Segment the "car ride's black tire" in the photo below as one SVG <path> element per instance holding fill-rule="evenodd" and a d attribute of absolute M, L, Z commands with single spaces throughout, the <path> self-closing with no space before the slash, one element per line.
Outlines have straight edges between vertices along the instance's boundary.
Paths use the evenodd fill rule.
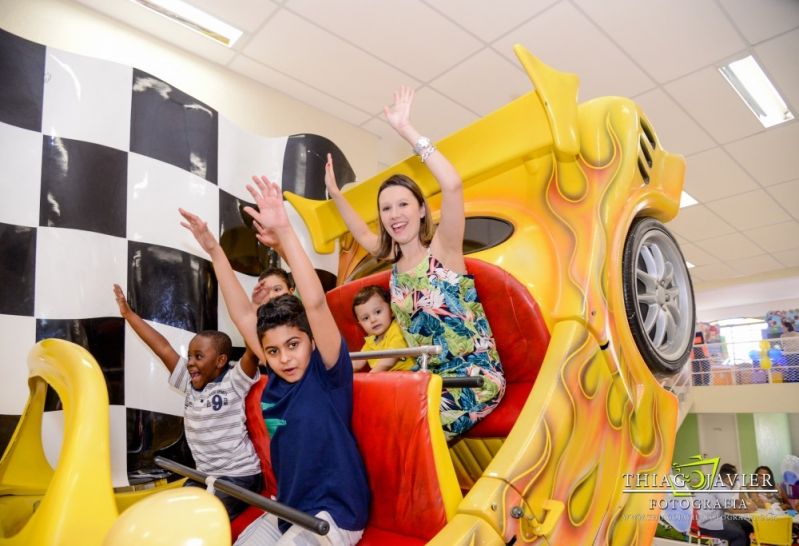
<path fill-rule="evenodd" d="M 669 376 L 678 372 L 687 361 L 693 342 L 695 330 L 695 307 L 693 290 L 686 263 L 676 241 L 662 223 L 653 218 L 638 218 L 632 223 L 625 242 L 622 267 L 624 303 L 629 326 L 639 351 L 652 372 L 659 376 Z"/>

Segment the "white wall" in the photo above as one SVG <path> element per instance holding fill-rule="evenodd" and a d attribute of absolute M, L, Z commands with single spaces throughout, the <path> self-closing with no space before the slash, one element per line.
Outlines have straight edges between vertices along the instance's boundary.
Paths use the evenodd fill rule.
<path fill-rule="evenodd" d="M 733 285 L 722 286 L 711 288 L 700 288 L 695 291 L 697 317 L 697 321 L 706 322 L 731 318 L 764 317 L 768 311 L 799 308 L 799 276 L 791 276 L 786 278 L 768 279 Z M 734 306 L 729 304 L 735 302 Z"/>
<path fill-rule="evenodd" d="M 378 171 L 378 138 L 373 134 L 295 100 L 273 89 L 141 32 L 91 10 L 77 3 L 65 0 L 0 0 L 0 27 L 29 40 L 53 47 L 138 68 L 154 75 L 183 90 L 212 107 L 241 127 L 262 136 L 281 136 L 300 133 L 315 133 L 333 140 L 346 155 L 360 181 Z"/>
<path fill-rule="evenodd" d="M 794 413 L 792 414 L 788 414 L 788 423 L 789 431 L 791 439 L 791 453 L 795 455 L 799 456 L 799 414 Z"/>
<path fill-rule="evenodd" d="M 691 413 L 790 413 L 799 414 L 799 383 L 784 383 L 782 384 L 724 385 L 720 386 L 704 386 L 692 388 L 694 403 Z"/>
<path fill-rule="evenodd" d="M 757 441 L 758 463 L 769 467 L 778 474 L 783 458 L 791 452 L 791 435 L 788 422 L 788 416 L 783 413 L 754 413 L 755 432 Z"/>
<path fill-rule="evenodd" d="M 698 420 L 699 443 L 701 452 L 705 457 L 719 457 L 720 461 L 734 464 L 737 468 L 741 468 L 740 461 L 741 461 L 736 416 L 732 414 L 722 413 L 699 413 Z"/>

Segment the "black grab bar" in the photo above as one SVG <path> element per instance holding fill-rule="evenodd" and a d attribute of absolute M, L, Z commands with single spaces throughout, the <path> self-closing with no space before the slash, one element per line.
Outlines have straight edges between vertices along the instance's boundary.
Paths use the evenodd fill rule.
<path fill-rule="evenodd" d="M 298 525 L 319 535 L 326 535 L 329 531 L 330 525 L 328 521 L 315 517 L 236 485 L 223 479 L 215 479 L 213 487 L 236 498 L 276 516 L 294 525 Z M 188 478 L 201 484 L 205 484 L 207 475 L 194 469 L 157 455 L 154 459 L 155 464 L 164 469 Z"/>
<path fill-rule="evenodd" d="M 443 388 L 481 388 L 484 383 L 484 376 L 470 376 L 468 377 L 442 377 L 442 384 Z"/>

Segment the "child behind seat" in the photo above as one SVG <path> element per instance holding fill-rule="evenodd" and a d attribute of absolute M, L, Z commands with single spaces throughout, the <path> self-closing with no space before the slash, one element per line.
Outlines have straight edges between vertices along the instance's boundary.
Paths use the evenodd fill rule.
<path fill-rule="evenodd" d="M 169 384 L 185 394 L 184 409 L 184 428 L 187 441 L 198 470 L 210 476 L 223 479 L 257 493 L 262 489 L 262 478 L 260 462 L 246 429 L 244 401 L 251 387 L 260 378 L 257 359 L 249 349 L 234 367 L 228 366 L 232 342 L 227 334 L 216 331 L 203 331 L 193 337 L 188 346 L 188 358 L 181 357 L 164 337 L 130 308 L 120 286 L 114 283 L 114 292 L 121 315 L 135 332 L 162 361 L 170 373 Z M 247 504 L 218 490 L 214 494 L 222 501 L 231 520 L 246 508 Z M 189 481 L 184 485 L 204 487 L 204 485 Z"/>
<path fill-rule="evenodd" d="M 352 308 L 354 316 L 360 325 L 367 334 L 361 351 L 377 351 L 381 350 L 407 348 L 407 344 L 400 329 L 391 312 L 389 294 L 385 289 L 377 285 L 367 285 L 360 289 L 353 299 Z M 376 358 L 353 361 L 353 368 L 359 370 L 368 363 L 371 372 L 411 370 L 415 363 L 412 357 L 390 358 Z"/>
<path fill-rule="evenodd" d="M 262 272 L 259 276 L 258 281 L 252 292 L 251 299 L 256 310 L 261 305 L 274 298 L 284 294 L 294 294 L 294 284 L 289 273 L 283 269 L 278 267 L 270 267 Z"/>

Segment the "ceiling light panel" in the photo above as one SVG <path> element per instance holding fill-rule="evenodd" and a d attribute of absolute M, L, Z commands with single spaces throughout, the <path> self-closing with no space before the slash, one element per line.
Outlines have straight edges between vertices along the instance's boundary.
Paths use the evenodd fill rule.
<path fill-rule="evenodd" d="M 202 35 L 228 47 L 232 47 L 242 35 L 242 31 L 191 5 L 181 0 L 130 0 L 135 3 L 147 8 Z"/>
<path fill-rule="evenodd" d="M 784 100 L 754 58 L 750 55 L 742 59 L 730 63 L 719 68 L 720 72 L 761 123 L 766 128 L 794 119 L 794 115 L 788 108 Z"/>

